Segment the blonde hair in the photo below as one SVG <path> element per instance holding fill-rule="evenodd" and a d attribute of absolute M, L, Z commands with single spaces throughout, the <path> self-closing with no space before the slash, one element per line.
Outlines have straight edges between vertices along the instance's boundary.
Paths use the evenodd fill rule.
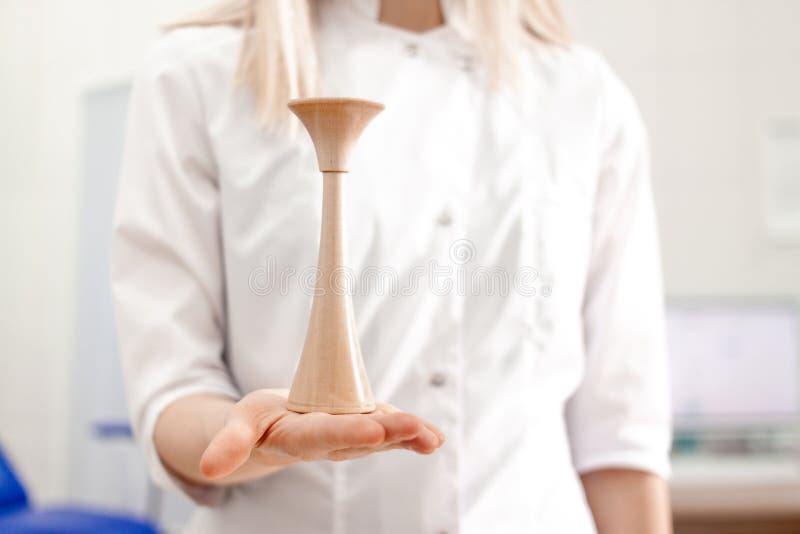
<path fill-rule="evenodd" d="M 237 81 L 247 84 L 254 92 L 258 114 L 265 124 L 279 123 L 287 116 L 286 103 L 291 98 L 315 96 L 319 90 L 319 74 L 315 44 L 314 20 L 317 0 L 221 0 L 215 5 L 186 19 L 167 25 L 167 29 L 192 26 L 230 25 L 240 27 L 245 31 L 237 72 Z M 541 43 L 565 46 L 569 44 L 570 37 L 557 0 L 454 0 L 455 7 L 463 12 L 466 23 L 465 36 L 473 45 L 495 82 L 512 81 L 519 75 L 518 57 L 521 44 L 527 39 L 533 39 Z"/>

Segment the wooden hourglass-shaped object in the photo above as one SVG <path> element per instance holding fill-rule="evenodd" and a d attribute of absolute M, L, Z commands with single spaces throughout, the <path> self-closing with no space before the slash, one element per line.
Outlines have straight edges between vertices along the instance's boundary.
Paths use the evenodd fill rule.
<path fill-rule="evenodd" d="M 364 100 L 344 98 L 313 98 L 289 101 L 288 106 L 304 125 L 314 144 L 323 181 L 322 218 L 318 264 L 318 277 L 304 346 L 288 399 L 288 409 L 298 412 L 320 411 L 335 414 L 372 412 L 375 408 L 370 385 L 365 371 L 355 324 L 352 301 L 341 280 L 335 279 L 345 266 L 346 247 L 345 242 L 342 189 L 349 169 L 349 157 L 360 135 L 371 120 L 385 107 L 381 104 Z"/>

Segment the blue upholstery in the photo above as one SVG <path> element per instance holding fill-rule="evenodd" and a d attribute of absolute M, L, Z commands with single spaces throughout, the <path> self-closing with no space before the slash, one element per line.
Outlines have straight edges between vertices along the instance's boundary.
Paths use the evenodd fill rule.
<path fill-rule="evenodd" d="M 26 493 L 10 464 L 3 453 L 2 449 L 0 449 L 0 515 L 15 510 L 27 508 L 28 502 Z"/>
<path fill-rule="evenodd" d="M 44 509 L 31 509 L 24 488 L 0 448 L 0 534 L 93 534 L 97 533 L 110 534 L 157 534 L 157 529 L 147 521 L 120 514 L 75 507 L 63 507 Z"/>
<path fill-rule="evenodd" d="M 7 515 L 0 515 L 0 534 L 93 534 L 97 533 L 110 534 L 153 534 L 157 532 L 151 524 L 145 521 L 118 514 L 74 508 L 52 508 L 43 510 L 25 510 Z"/>

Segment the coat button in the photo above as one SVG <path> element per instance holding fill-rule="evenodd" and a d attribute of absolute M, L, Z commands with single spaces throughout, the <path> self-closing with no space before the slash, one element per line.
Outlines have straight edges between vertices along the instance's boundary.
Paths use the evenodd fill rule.
<path fill-rule="evenodd" d="M 415 57 L 418 55 L 419 49 L 418 45 L 415 43 L 407 43 L 405 46 L 405 52 L 407 56 L 411 57 Z"/>
<path fill-rule="evenodd" d="M 449 226 L 453 223 L 453 218 L 450 210 L 444 209 L 439 215 L 436 220 L 437 224 L 441 226 Z"/>
<path fill-rule="evenodd" d="M 442 387 L 446 382 L 446 378 L 444 374 L 438 372 L 431 375 L 429 382 L 431 386 L 436 387 Z"/>

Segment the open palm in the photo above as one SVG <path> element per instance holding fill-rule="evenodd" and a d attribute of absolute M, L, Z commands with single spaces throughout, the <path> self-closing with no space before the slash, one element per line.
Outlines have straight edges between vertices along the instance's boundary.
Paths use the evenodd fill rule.
<path fill-rule="evenodd" d="M 275 465 L 275 456 L 284 458 L 286 464 L 302 461 L 329 460 L 339 461 L 361 457 L 372 453 L 399 448 L 405 448 L 421 454 L 430 454 L 444 442 L 444 434 L 433 425 L 412 414 L 403 412 L 388 404 L 377 402 L 375 411 L 365 414 L 295 413 L 286 408 L 288 390 L 258 390 L 247 395 L 232 408 L 225 425 L 214 437 L 202 456 L 200 468 L 206 477 L 214 479 L 230 474 L 252 457 L 269 456 L 271 464 Z"/>

